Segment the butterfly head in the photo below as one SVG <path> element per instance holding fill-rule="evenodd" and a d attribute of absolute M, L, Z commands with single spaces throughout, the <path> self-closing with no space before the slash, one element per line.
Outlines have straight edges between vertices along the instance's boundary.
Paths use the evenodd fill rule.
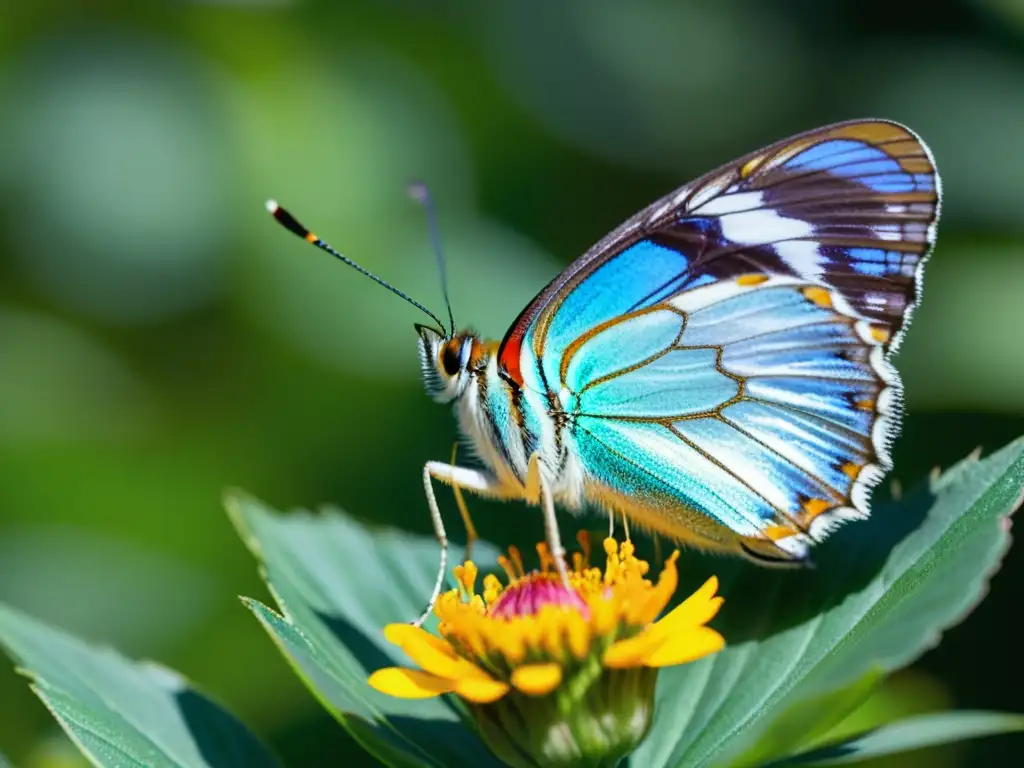
<path fill-rule="evenodd" d="M 440 403 L 447 403 L 457 398 L 463 393 L 471 378 L 471 365 L 477 356 L 479 341 L 472 333 L 443 334 L 437 329 L 429 326 L 416 324 L 416 328 L 419 336 L 419 350 L 422 374 L 426 391 L 431 398 Z"/>

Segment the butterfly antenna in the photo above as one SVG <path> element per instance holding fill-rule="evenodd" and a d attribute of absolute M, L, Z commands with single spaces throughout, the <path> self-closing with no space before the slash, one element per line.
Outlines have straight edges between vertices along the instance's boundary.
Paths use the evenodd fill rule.
<path fill-rule="evenodd" d="M 406 294 L 345 256 L 305 227 L 275 201 L 269 200 L 266 204 L 267 209 L 278 223 L 291 232 L 309 243 L 333 256 L 393 293 L 423 312 L 433 320 L 443 332 L 445 327 L 438 317 L 423 305 L 416 301 Z"/>
<path fill-rule="evenodd" d="M 456 329 L 449 297 L 446 264 L 441 246 L 439 231 L 431 195 L 426 185 L 421 182 L 413 182 L 409 184 L 408 191 L 410 197 L 422 206 L 426 214 L 431 241 L 438 265 L 441 279 L 443 295 L 447 308 L 452 335 L 454 335 Z"/>

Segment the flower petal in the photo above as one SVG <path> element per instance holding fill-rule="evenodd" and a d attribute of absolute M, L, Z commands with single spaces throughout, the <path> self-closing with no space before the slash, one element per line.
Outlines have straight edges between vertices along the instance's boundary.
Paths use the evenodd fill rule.
<path fill-rule="evenodd" d="M 590 646 L 590 629 L 588 624 L 579 613 L 575 613 L 566 616 L 566 640 L 568 648 L 576 659 L 581 660 L 587 656 Z"/>
<path fill-rule="evenodd" d="M 530 664 L 519 667 L 512 672 L 511 679 L 512 685 L 524 693 L 536 696 L 545 695 L 555 689 L 562 681 L 563 673 L 561 665 L 557 663 L 540 663 L 536 664 Z"/>
<path fill-rule="evenodd" d="M 679 553 L 676 549 L 664 563 L 657 583 L 649 592 L 647 599 L 639 603 L 636 607 L 632 609 L 628 618 L 632 623 L 643 626 L 656 620 L 675 593 L 678 585 L 678 575 L 676 565 Z"/>
<path fill-rule="evenodd" d="M 602 659 L 603 666 L 616 669 L 642 666 L 650 653 L 657 649 L 664 640 L 652 628 L 638 634 L 633 637 L 615 642 L 604 653 Z"/>
<path fill-rule="evenodd" d="M 485 704 L 493 702 L 499 699 L 509 691 L 509 685 L 503 682 L 484 677 L 474 677 L 461 680 L 455 683 L 455 692 L 463 698 L 474 703 Z"/>
<path fill-rule="evenodd" d="M 602 596 L 591 602 L 589 606 L 591 611 L 591 625 L 595 635 L 604 635 L 609 633 L 615 626 L 618 620 L 617 608 L 612 599 L 607 599 Z"/>
<path fill-rule="evenodd" d="M 408 639 L 415 638 L 430 645 L 439 652 L 456 659 L 457 655 L 449 643 L 425 630 L 407 623 L 395 623 L 386 626 L 384 630 L 385 639 L 402 648 Z"/>
<path fill-rule="evenodd" d="M 635 636 L 615 643 L 606 650 L 602 662 L 606 667 L 623 668 L 645 665 L 650 666 L 665 666 L 684 663 L 720 649 L 721 646 L 700 653 L 692 658 L 686 658 L 686 653 L 680 649 L 689 637 L 695 637 L 695 630 L 704 629 L 703 625 L 716 615 L 724 600 L 714 596 L 718 587 L 717 577 L 711 576 L 703 586 L 663 618 Z M 666 661 L 662 663 L 651 663 L 650 658 L 661 658 L 663 646 L 666 660 L 679 657 L 681 661 Z M 724 644 L 717 632 L 706 630 L 717 637 Z M 703 647 L 698 643 L 697 648 Z"/>
<path fill-rule="evenodd" d="M 712 575 L 700 589 L 658 621 L 649 629 L 659 637 L 664 639 L 693 627 L 705 624 L 715 616 L 724 602 L 723 598 L 714 596 L 718 586 L 718 579 Z"/>
<path fill-rule="evenodd" d="M 412 699 L 429 698 L 450 692 L 455 689 L 455 685 L 452 681 L 443 679 L 422 671 L 395 667 L 378 670 L 370 675 L 368 682 L 370 686 L 380 692 L 397 698 Z"/>
<path fill-rule="evenodd" d="M 525 637 L 515 627 L 504 624 L 489 623 L 484 625 L 484 629 L 488 645 L 496 649 L 506 660 L 510 664 L 518 664 L 525 657 L 526 651 Z"/>
<path fill-rule="evenodd" d="M 713 575 L 694 593 L 665 617 L 674 616 L 673 622 L 701 625 L 705 624 L 715 616 L 724 600 L 720 597 L 715 597 L 719 584 L 717 577 Z"/>
<path fill-rule="evenodd" d="M 487 675 L 481 669 L 469 661 L 458 656 L 448 643 L 417 627 L 411 625 L 393 624 L 384 629 L 387 639 L 400 646 L 409 658 L 429 673 L 450 680 L 456 680 L 466 677 Z"/>
<path fill-rule="evenodd" d="M 724 601 L 722 597 L 716 597 L 699 607 L 700 615 L 695 618 L 695 610 L 681 610 L 684 606 L 679 606 L 649 628 L 660 637 L 665 638 L 703 625 L 716 615 Z"/>
<path fill-rule="evenodd" d="M 725 639 L 716 631 L 704 626 L 698 626 L 686 631 L 671 635 L 662 643 L 645 656 L 643 663 L 649 667 L 661 667 L 678 665 L 693 662 L 707 655 L 720 651 L 725 645 Z"/>

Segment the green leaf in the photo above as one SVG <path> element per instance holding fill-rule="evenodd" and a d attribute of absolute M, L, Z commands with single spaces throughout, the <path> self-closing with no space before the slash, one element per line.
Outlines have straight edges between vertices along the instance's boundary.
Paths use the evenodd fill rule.
<path fill-rule="evenodd" d="M 314 695 L 370 753 L 386 764 L 408 766 L 466 764 L 500 766 L 468 725 L 460 704 L 446 697 L 408 701 L 385 696 L 368 687 L 368 674 L 385 666 L 412 666 L 408 659 L 384 639 L 382 630 L 388 623 L 407 622 L 419 616 L 435 580 L 439 554 L 438 544 L 431 539 L 391 530 L 371 531 L 338 511 L 326 510 L 319 515 L 300 510 L 282 516 L 245 494 L 232 491 L 224 502 L 244 541 L 261 561 L 263 572 L 281 613 L 253 600 L 245 601 Z M 497 552 L 480 544 L 484 562 L 494 562 Z M 450 561 L 458 563 L 463 554 L 453 546 Z"/>
<path fill-rule="evenodd" d="M 279 765 L 245 726 L 226 710 L 192 688 L 179 674 L 153 663 L 133 663 L 111 649 L 94 647 L 81 640 L 0 604 L 0 642 L 32 681 L 31 686 L 81 751 L 97 766 L 116 768 L 135 766 L 146 768 L 268 768 Z"/>
<path fill-rule="evenodd" d="M 316 648 L 297 628 L 271 609 L 256 600 L 243 599 L 243 603 L 252 610 L 295 671 L 327 710 L 333 713 L 353 736 L 365 749 L 387 765 L 417 768 L 430 765 L 421 755 L 397 733 L 388 727 L 382 727 L 373 721 L 340 708 L 336 690 L 337 680 L 328 671 L 330 663 L 320 657 Z M 335 698 L 328 698 L 323 691 L 335 694 Z"/>
<path fill-rule="evenodd" d="M 877 505 L 870 520 L 846 525 L 815 551 L 816 569 L 769 571 L 746 564 L 691 556 L 684 558 L 680 574 L 681 592 L 717 571 L 726 603 L 715 625 L 729 643 L 724 651 L 697 663 L 663 670 L 657 693 L 658 716 L 648 738 L 630 759 L 633 766 L 703 766 L 728 764 L 759 737 L 775 718 L 797 703 L 847 685 L 876 665 L 887 672 L 907 664 L 937 642 L 941 632 L 964 618 L 985 592 L 987 579 L 997 568 L 1008 545 L 1009 514 L 1019 505 L 1024 480 L 1024 441 L 1017 441 L 982 461 L 969 457 L 902 501 Z"/>
<path fill-rule="evenodd" d="M 0 768 L 12 768 L 12 764 L 7 760 L 3 753 L 0 753 Z"/>
<path fill-rule="evenodd" d="M 754 746 L 735 762 L 737 766 L 755 766 L 774 756 L 794 753 L 807 746 L 812 745 L 860 707 L 877 691 L 885 676 L 884 670 L 875 667 L 851 685 L 839 688 L 822 695 L 799 701 L 773 720 Z"/>
<path fill-rule="evenodd" d="M 771 763 L 771 768 L 780 768 L 784 766 L 811 765 L 819 766 L 852 764 L 870 759 L 986 736 L 1024 731 L 1024 715 L 994 712 L 956 711 L 924 715 L 908 718 L 858 735 L 844 741 Z"/>
<path fill-rule="evenodd" d="M 794 754 L 845 740 L 863 732 L 875 729 L 906 718 L 950 710 L 954 707 L 953 697 L 942 681 L 915 666 L 911 666 L 888 676 L 866 702 L 820 737 L 787 750 L 776 752 L 776 756 Z M 881 759 L 874 768 L 892 768 L 896 763 L 901 768 L 953 768 L 959 761 L 956 757 L 962 750 L 937 748 L 924 750 L 898 759 Z"/>

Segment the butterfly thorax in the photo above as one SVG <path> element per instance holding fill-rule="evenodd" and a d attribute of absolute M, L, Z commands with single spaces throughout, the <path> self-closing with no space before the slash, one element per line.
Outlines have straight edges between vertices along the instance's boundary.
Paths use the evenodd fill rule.
<path fill-rule="evenodd" d="M 583 498 L 672 539 L 709 549 L 743 554 L 761 563 L 800 562 L 841 523 L 868 517 L 871 491 L 891 467 L 891 445 L 900 428 L 902 384 L 891 360 L 920 296 L 922 268 L 934 241 L 940 185 L 929 150 L 909 129 L 883 121 L 853 121 L 795 136 L 727 164 L 653 203 L 608 235 L 548 284 L 520 314 L 497 349 L 466 334 L 421 333 L 425 381 L 437 400 L 455 402 L 463 431 L 503 488 L 522 482 L 531 456 L 540 455 L 548 490 L 567 508 Z"/>
<path fill-rule="evenodd" d="M 519 496 L 526 480 L 531 455 L 538 454 L 550 485 L 557 495 L 572 506 L 579 493 L 565 487 L 567 452 L 564 442 L 564 424 L 550 412 L 550 404 L 545 395 L 520 385 L 499 366 L 497 354 L 499 343 L 482 339 L 470 331 L 442 336 L 430 328 L 420 328 L 421 367 L 427 391 L 436 402 L 452 402 L 460 431 L 475 456 L 508 491 L 510 496 Z"/>

